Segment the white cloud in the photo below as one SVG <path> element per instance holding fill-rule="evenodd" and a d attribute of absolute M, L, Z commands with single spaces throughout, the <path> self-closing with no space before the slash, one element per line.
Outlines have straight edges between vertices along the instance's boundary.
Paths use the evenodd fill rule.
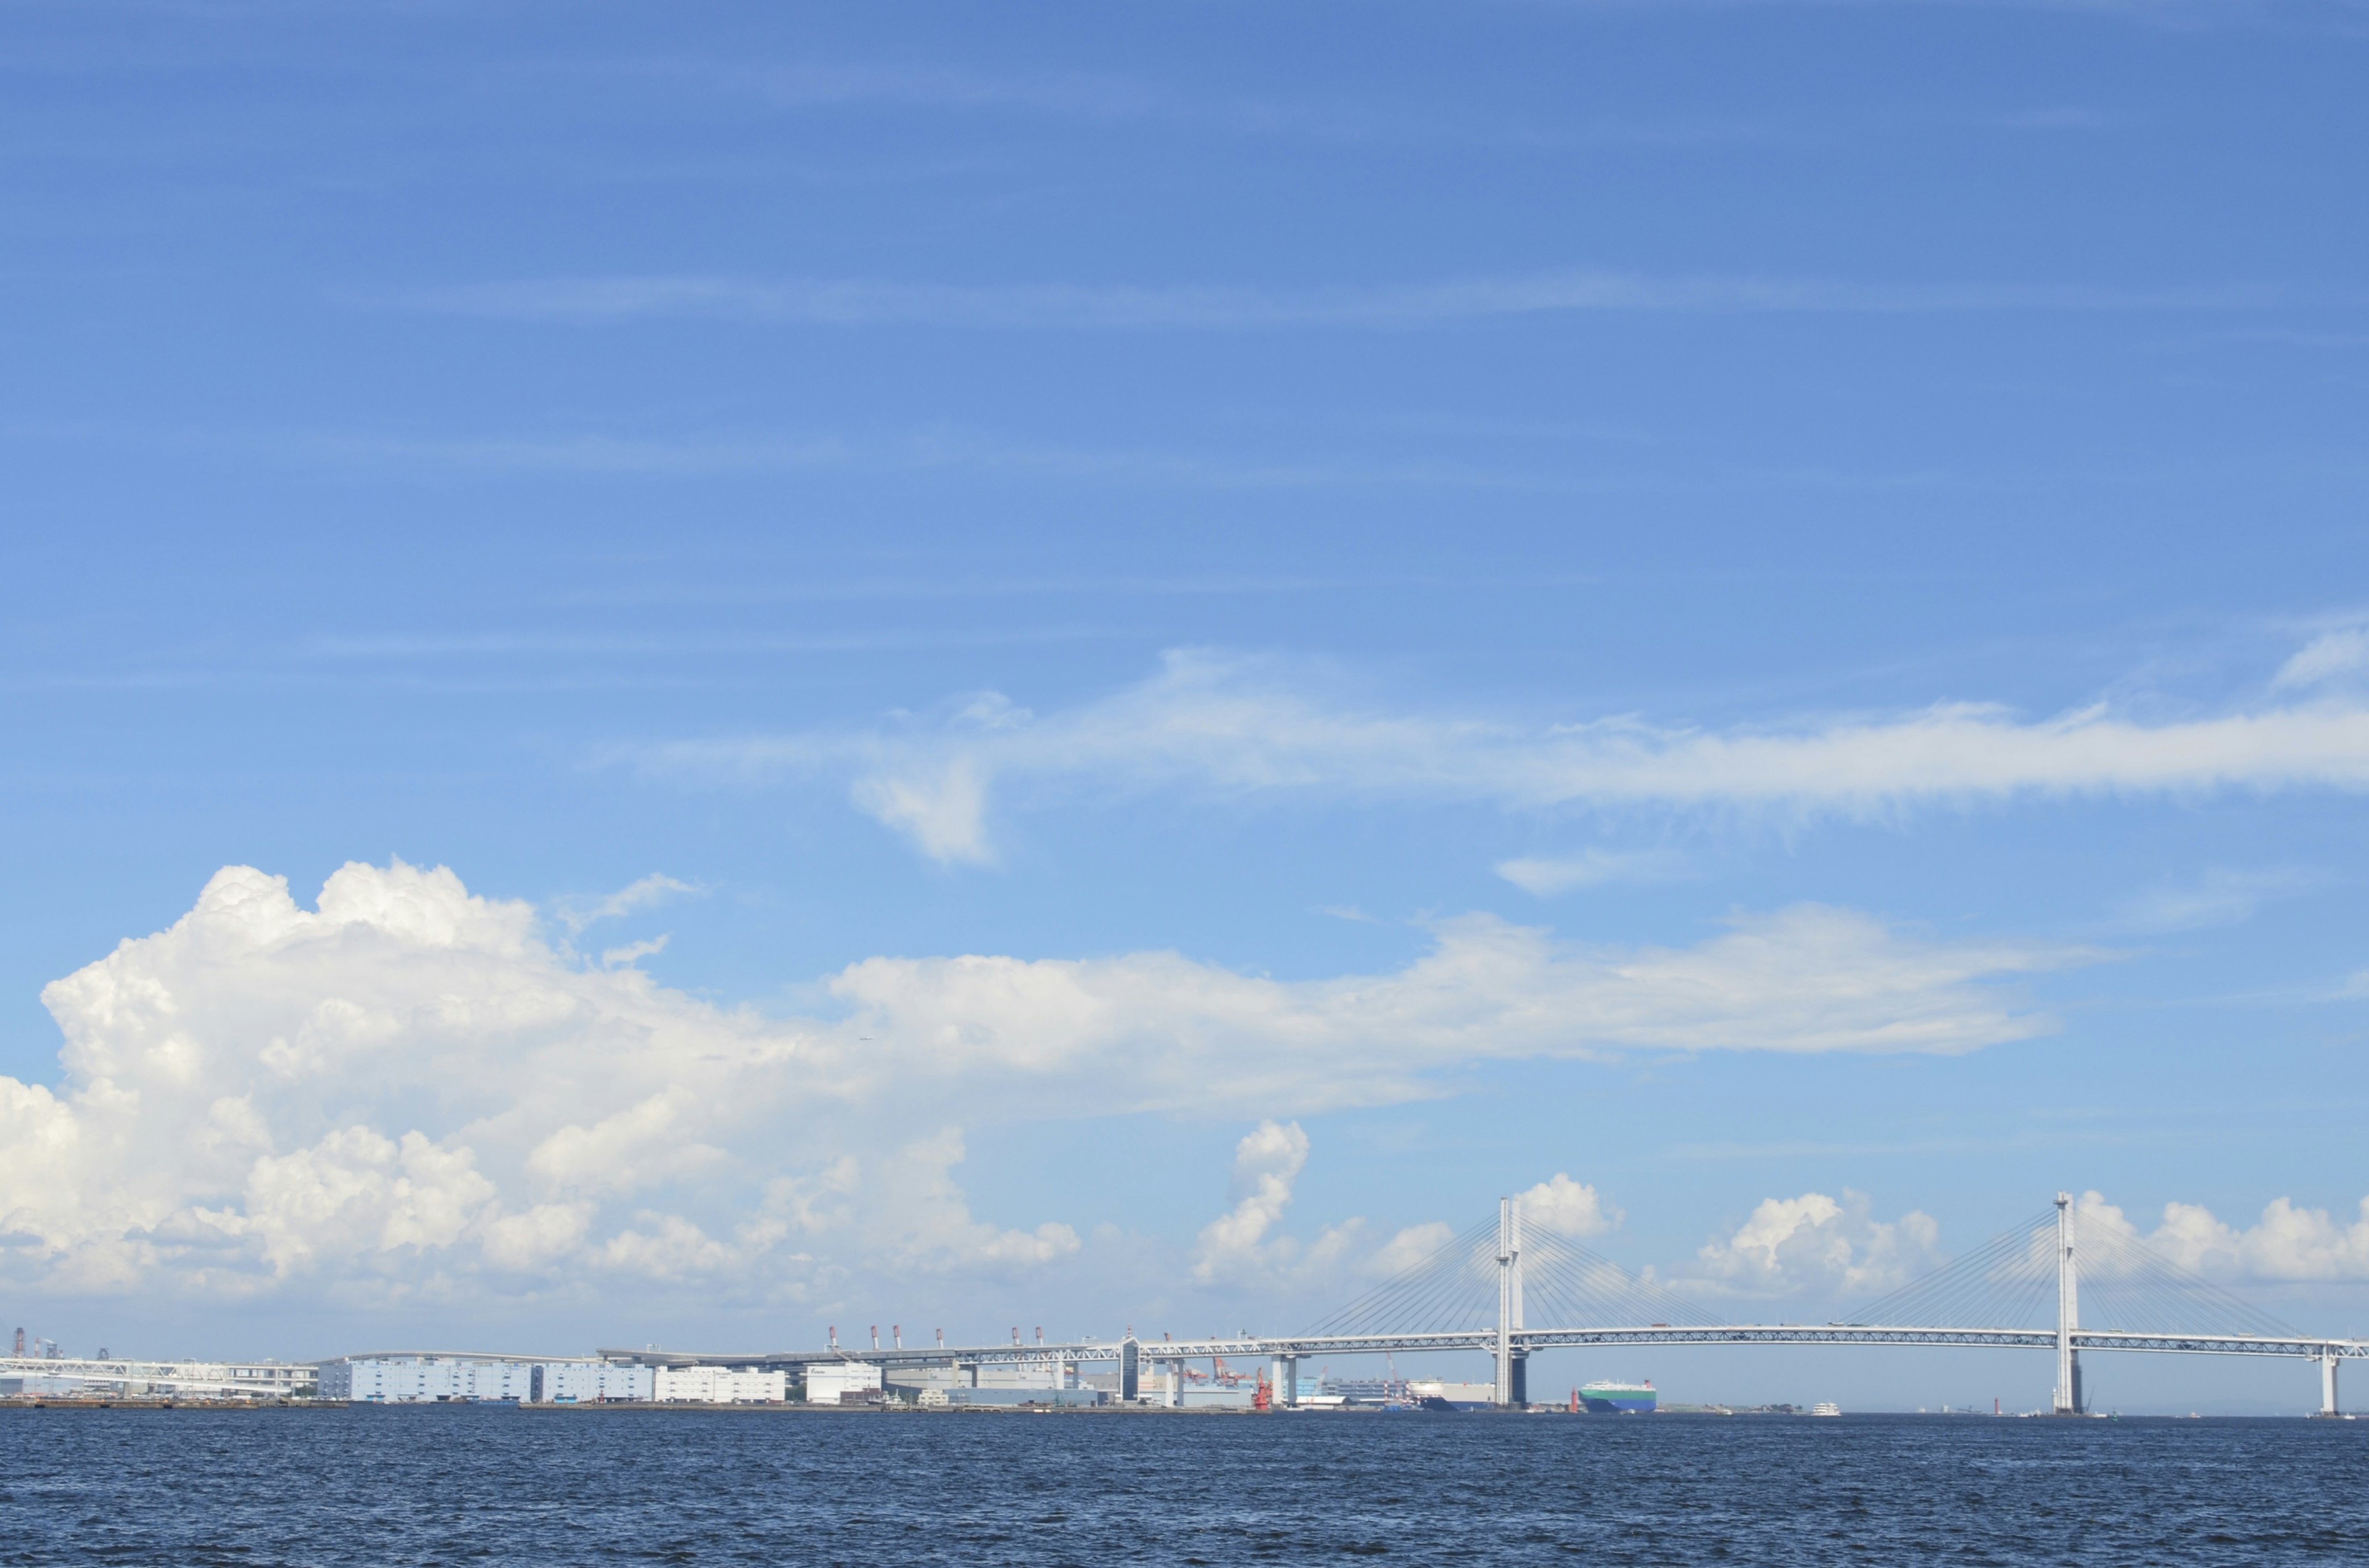
<path fill-rule="evenodd" d="M 1071 1227 L 1050 1221 L 1029 1230 L 1001 1228 L 975 1219 L 951 1172 L 967 1157 L 961 1131 L 951 1127 L 899 1149 L 870 1173 L 882 1197 L 874 1214 L 859 1217 L 857 1223 L 881 1228 L 878 1238 L 903 1263 L 938 1270 L 978 1268 L 1009 1269 L 1044 1264 L 1079 1251 L 1081 1243 Z"/>
<path fill-rule="evenodd" d="M 1289 290 L 1186 285 L 1069 284 L 960 285 L 856 279 L 761 278 L 690 274 L 558 277 L 461 286 L 399 301 L 415 309 L 500 318 L 591 322 L 657 318 L 687 318 L 852 327 L 892 324 L 987 330 L 1266 330 L 1294 328 L 1409 328 L 1496 318 L 1615 313 L 1924 314 L 2016 311 L 2182 310 L 2260 307 L 2276 297 L 2244 287 L 2118 291 L 2061 286 L 1890 285 L 1748 277 L 1660 277 L 1600 269 L 1571 269 L 1413 284 Z"/>
<path fill-rule="evenodd" d="M 2348 1222 L 2323 1210 L 2299 1207 L 2284 1196 L 2266 1205 L 2257 1224 L 2241 1230 L 2219 1219 L 2205 1207 L 2174 1202 L 2166 1204 L 2157 1229 L 2144 1237 L 2124 1212 L 2093 1190 L 2083 1195 L 2078 1207 L 2081 1226 L 2102 1226 L 2130 1240 L 2142 1240 L 2156 1252 L 2193 1273 L 2224 1281 L 2295 1282 L 2369 1279 L 2369 1196 L 2361 1201 L 2356 1218 Z"/>
<path fill-rule="evenodd" d="M 2275 676 L 2273 685 L 2283 688 L 2311 687 L 2369 670 L 2369 627 L 2349 626 L 2320 634 L 2288 659 Z"/>
<path fill-rule="evenodd" d="M 1456 1230 L 1445 1221 L 1434 1221 L 1402 1229 L 1370 1257 L 1365 1271 L 1375 1276 L 1386 1278 L 1400 1274 L 1431 1258 L 1454 1239 Z"/>
<path fill-rule="evenodd" d="M 2310 873 L 2291 867 L 2244 872 L 2214 867 L 2191 882 L 2157 884 L 2127 901 L 2119 912 L 2123 923 L 2141 930 L 2173 931 L 2238 923 L 2249 919 L 2263 903 L 2306 892 L 2318 879 Z"/>
<path fill-rule="evenodd" d="M 1312 1243 L 1276 1232 L 1291 1200 L 1294 1185 L 1307 1161 L 1310 1143 L 1300 1125 L 1266 1120 L 1239 1140 L 1232 1167 L 1232 1208 L 1200 1231 L 1192 1264 L 1193 1277 L 1200 1284 L 1277 1289 L 1327 1281 L 1342 1268 L 1363 1229 L 1362 1219 L 1353 1219 L 1323 1230 Z"/>
<path fill-rule="evenodd" d="M 555 909 L 556 917 L 574 933 L 580 933 L 586 927 L 601 921 L 617 918 L 679 895 L 692 895 L 702 891 L 696 887 L 663 874 L 652 874 L 640 878 L 617 892 L 589 902 L 564 902 Z"/>
<path fill-rule="evenodd" d="M 853 1265 L 936 1270 L 1029 1268 L 1076 1251 L 1079 1239 L 1056 1219 L 1013 1229 L 973 1216 L 955 1179 L 965 1121 L 1155 1111 L 1277 1116 L 1441 1093 L 1480 1062 L 1635 1051 L 1956 1052 L 2043 1031 L 2049 1020 L 2017 1007 L 1995 982 L 2079 956 L 2009 944 L 1931 943 L 1846 910 L 1807 907 L 1745 919 L 1688 948 L 1582 946 L 1481 915 L 1439 922 L 1430 953 L 1397 971 L 1289 981 L 1249 975 L 1162 952 L 1080 960 L 979 956 L 865 959 L 827 981 L 842 1017 L 763 1017 L 669 990 L 635 967 L 589 966 L 544 941 L 531 907 L 472 896 L 452 872 L 395 864 L 341 868 L 306 911 L 279 878 L 239 866 L 217 874 L 184 918 L 47 987 L 43 998 L 65 1037 L 55 1087 L 0 1077 L 0 1277 L 62 1289 L 252 1291 L 304 1281 L 385 1286 L 431 1265 L 453 1290 L 514 1288 L 604 1271 L 776 1294 Z M 1252 1135 L 1227 1236 L 1267 1247 L 1305 1149 L 1288 1123 Z M 1541 1213 L 1585 1217 L 1585 1189 L 1562 1178 L 1540 1188 Z"/>
<path fill-rule="evenodd" d="M 1270 1264 L 1292 1247 L 1288 1238 L 1269 1239 L 1269 1232 L 1280 1220 L 1290 1201 L 1293 1185 L 1308 1157 L 1309 1139 L 1297 1122 L 1281 1126 L 1269 1119 L 1239 1142 L 1233 1165 L 1234 1207 L 1202 1230 L 1194 1263 L 1194 1276 L 1206 1284 L 1222 1276 L 1231 1277 Z"/>
<path fill-rule="evenodd" d="M 1520 1194 L 1521 1218 L 1525 1230 L 1541 1230 L 1574 1239 L 1598 1235 L 1616 1228 L 1624 1219 L 1620 1210 L 1606 1203 L 1593 1185 L 1575 1183 L 1565 1173 L 1558 1173 L 1551 1178 Z"/>
<path fill-rule="evenodd" d="M 670 933 L 662 933 L 658 937 L 638 941 L 602 950 L 599 958 L 602 967 L 612 968 L 635 963 L 640 959 L 664 952 L 670 940 Z"/>
<path fill-rule="evenodd" d="M 1073 1252 L 1077 1238 L 1059 1224 L 1009 1231 L 972 1218 L 950 1175 L 963 1150 L 955 1130 L 887 1158 L 835 1156 L 830 1137 L 799 1137 L 797 1116 L 856 1139 L 877 1139 L 848 1070 L 846 1030 L 816 1021 L 769 1022 L 661 989 L 633 968 L 584 968 L 537 938 L 532 908 L 471 897 L 452 873 L 350 864 L 329 878 L 315 911 L 298 908 L 282 880 L 235 866 L 214 876 L 187 917 L 46 988 L 44 998 L 65 1036 L 57 1088 L 0 1078 L 0 1276 L 68 1290 L 181 1290 L 237 1295 L 303 1280 L 396 1283 L 424 1271 L 555 1277 L 603 1270 L 656 1279 L 727 1278 L 754 1291 L 795 1286 L 815 1261 L 793 1249 L 799 1237 L 828 1232 L 840 1256 L 920 1267 L 1006 1266 Z M 830 1216 L 778 1212 L 771 1195 L 802 1171 L 846 1176 Z M 608 901 L 629 907 L 668 888 L 654 878 Z"/>
<path fill-rule="evenodd" d="M 1601 1057 L 1631 1049 L 1957 1053 L 2047 1030 L 2048 1020 L 2016 1011 L 1982 981 L 2074 960 L 2081 955 L 2001 944 L 1930 944 L 1906 937 L 1852 911 L 1805 906 L 1735 921 L 1727 933 L 1688 948 L 1579 946 L 1481 914 L 1436 922 L 1433 952 L 1397 972 L 1294 982 L 1248 976 L 1161 952 L 1093 960 L 994 958 L 870 959 L 847 967 L 832 984 L 867 1035 L 901 1045 L 879 1059 L 885 1071 L 908 1054 L 931 1073 L 1076 1074 L 1088 1068 L 1108 1109 L 1288 1107 L 1298 1112 L 1433 1094 L 1440 1072 L 1492 1059 Z"/>
<path fill-rule="evenodd" d="M 1561 857 L 1520 857 L 1499 863 L 1494 869 L 1500 876 L 1537 897 L 1545 898 L 1578 888 L 1616 882 L 1655 880 L 1671 875 L 1677 864 L 1676 857 L 1658 852 L 1619 852 L 1592 847 L 1574 855 Z"/>
<path fill-rule="evenodd" d="M 1722 1294 L 1768 1297 L 1807 1294 L 1828 1298 L 1862 1297 L 1893 1289 L 1938 1265 L 1939 1225 L 1928 1216 L 1913 1209 L 1893 1221 L 1875 1220 L 1868 1196 L 1846 1188 L 1840 1200 L 1813 1191 L 1792 1198 L 1768 1198 L 1728 1235 L 1712 1239 L 1700 1250 L 1694 1273 L 1672 1283 Z"/>
<path fill-rule="evenodd" d="M 912 720 L 878 732 L 674 743 L 640 753 L 641 765 L 662 773 L 749 780 L 818 774 L 851 777 L 855 804 L 943 861 L 990 859 L 988 811 L 996 787 L 1036 784 L 1040 792 L 1188 787 L 1219 797 L 1463 800 L 1516 808 L 1642 807 L 1767 810 L 1868 818 L 1930 803 L 1963 805 L 2037 795 L 2194 794 L 2226 789 L 2369 788 L 2369 707 L 2332 700 L 2152 722 L 2094 706 L 2028 722 L 1989 704 L 1945 704 L 1893 715 L 1807 720 L 1787 727 L 1708 731 L 1614 716 L 1565 724 L 1521 724 L 1493 716 L 1395 712 L 1318 698 L 1272 664 L 1178 651 L 1150 681 L 1066 712 L 1036 715 L 993 694 L 969 700 L 942 723 Z M 1539 891 L 1608 866 L 1578 862 L 1509 862 L 1503 873 Z"/>
<path fill-rule="evenodd" d="M 986 787 L 976 761 L 957 755 L 933 768 L 904 775 L 879 773 L 858 778 L 853 791 L 855 805 L 880 822 L 908 835 L 925 853 L 943 862 L 987 863 L 992 859 L 985 831 Z"/>

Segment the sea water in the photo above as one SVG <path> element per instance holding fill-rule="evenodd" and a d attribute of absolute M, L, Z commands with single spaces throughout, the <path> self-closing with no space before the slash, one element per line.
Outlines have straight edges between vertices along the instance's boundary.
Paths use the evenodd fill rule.
<path fill-rule="evenodd" d="M 321 1410 L 0 1410 L 0 1563 L 235 1564 L 707 1563 L 1293 1563 L 1368 1556 L 1427 1562 L 2126 1564 L 2369 1562 L 2369 1422 L 1503 1415 L 530 1411 L 502 1405 Z"/>

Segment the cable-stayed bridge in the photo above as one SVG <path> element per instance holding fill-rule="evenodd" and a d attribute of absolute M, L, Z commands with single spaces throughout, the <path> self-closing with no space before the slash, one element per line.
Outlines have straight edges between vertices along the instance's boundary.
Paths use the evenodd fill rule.
<path fill-rule="evenodd" d="M 1501 1199 L 1499 1212 L 1299 1334 L 1146 1340 L 1023 1343 L 1015 1327 L 1010 1345 L 906 1345 L 893 1330 L 891 1345 L 830 1345 L 816 1350 L 730 1355 L 603 1350 L 603 1356 L 666 1364 L 798 1368 L 841 1360 L 895 1367 L 1030 1364 L 1116 1363 L 1123 1399 L 1161 1389 L 1173 1402 L 1184 1363 L 1219 1358 L 1271 1361 L 1276 1403 L 1296 1403 L 1298 1361 L 1311 1356 L 1479 1350 L 1494 1358 L 1496 1403 L 1510 1408 L 1528 1403 L 1527 1362 L 1537 1352 L 1559 1346 L 1737 1344 L 1991 1346 L 2049 1352 L 2055 1359 L 2054 1413 L 2085 1413 L 2081 1353 L 2110 1351 L 2293 1357 L 2318 1362 L 2322 1416 L 2337 1416 L 2339 1364 L 2369 1356 L 2369 1341 L 2306 1334 L 2159 1254 L 2132 1234 L 2082 1218 L 2069 1195 L 2059 1194 L 2051 1208 L 1843 1320 L 1816 1324 L 1734 1322 L 1550 1230 L 1526 1236 L 1519 1199 Z"/>

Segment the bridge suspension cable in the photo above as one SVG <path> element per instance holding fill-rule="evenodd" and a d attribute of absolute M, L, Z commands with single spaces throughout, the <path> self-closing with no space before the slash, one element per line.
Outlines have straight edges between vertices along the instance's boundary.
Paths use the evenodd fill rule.
<path fill-rule="evenodd" d="M 2123 1227 L 2092 1210 L 2077 1210 L 2079 1327 L 2089 1330 L 2278 1339 L 2303 1338 L 2298 1329 L 2171 1260 Z M 2053 1327 L 2057 1315 L 2056 1210 L 2052 1207 L 1953 1261 L 1859 1309 L 1848 1321 L 1871 1325 L 1951 1327 L 1979 1325 L 2039 1329 Z"/>
<path fill-rule="evenodd" d="M 1498 1321 L 1499 1221 L 1493 1218 L 1465 1230 L 1305 1331 L 1308 1338 L 1488 1330 Z M 1529 1323 L 1643 1326 L 1706 1326 L 1719 1322 L 1714 1314 L 1551 1230 L 1525 1229 L 1520 1248 L 1524 1315 Z"/>

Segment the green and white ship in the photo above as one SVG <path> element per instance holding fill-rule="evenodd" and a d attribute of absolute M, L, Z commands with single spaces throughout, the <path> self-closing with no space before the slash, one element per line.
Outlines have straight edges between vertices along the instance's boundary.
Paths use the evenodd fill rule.
<path fill-rule="evenodd" d="M 1576 1391 L 1583 1408 L 1590 1413 L 1652 1413 L 1657 1409 L 1657 1394 L 1648 1379 L 1642 1382 L 1599 1381 L 1585 1384 Z"/>

